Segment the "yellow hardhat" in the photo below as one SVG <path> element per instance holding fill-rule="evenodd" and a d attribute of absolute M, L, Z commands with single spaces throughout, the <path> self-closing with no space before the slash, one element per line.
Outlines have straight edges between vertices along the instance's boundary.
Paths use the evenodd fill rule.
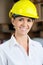
<path fill-rule="evenodd" d="M 11 18 L 13 14 L 15 14 L 25 16 L 35 18 L 39 18 L 38 13 L 37 15 L 37 10 L 34 4 L 29 0 L 21 0 L 17 2 L 13 5 L 13 6 L 9 13 L 9 17 Z"/>

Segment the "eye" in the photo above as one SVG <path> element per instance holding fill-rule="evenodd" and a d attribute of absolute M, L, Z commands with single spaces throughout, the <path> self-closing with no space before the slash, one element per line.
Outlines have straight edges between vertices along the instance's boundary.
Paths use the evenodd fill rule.
<path fill-rule="evenodd" d="M 24 19 L 23 18 L 19 18 L 19 21 L 23 21 Z"/>
<path fill-rule="evenodd" d="M 32 19 L 27 19 L 27 22 L 32 22 Z"/>

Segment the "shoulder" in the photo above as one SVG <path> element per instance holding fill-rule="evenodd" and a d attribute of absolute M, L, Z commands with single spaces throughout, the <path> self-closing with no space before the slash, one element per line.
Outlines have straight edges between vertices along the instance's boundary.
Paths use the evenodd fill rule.
<path fill-rule="evenodd" d="M 31 43 L 34 47 L 41 48 L 42 48 L 42 47 L 41 43 L 32 39 L 31 38 Z"/>
<path fill-rule="evenodd" d="M 10 39 L 6 41 L 0 45 L 0 49 L 2 47 L 8 46 L 10 42 Z"/>
<path fill-rule="evenodd" d="M 40 42 L 35 41 L 31 39 L 32 44 L 34 48 L 33 50 L 38 54 L 38 56 L 42 62 L 43 64 L 43 48 Z"/>
<path fill-rule="evenodd" d="M 39 55 L 42 54 L 43 50 L 43 48 L 40 42 L 35 41 L 31 39 L 31 45 L 34 50 L 38 52 L 36 53 L 39 53 Z"/>
<path fill-rule="evenodd" d="M 40 42 L 39 42 L 32 40 L 31 39 L 32 43 L 32 44 L 34 48 L 35 51 L 36 49 L 36 52 L 40 55 L 38 56 L 42 56 L 43 52 L 43 48 Z"/>
<path fill-rule="evenodd" d="M 3 64 L 7 65 L 7 57 L 4 51 L 4 44 L 1 44 L 0 47 L 0 65 L 5 65 Z"/>
<path fill-rule="evenodd" d="M 8 54 L 9 46 L 10 40 L 9 40 L 5 42 L 0 45 L 0 59 L 2 59 L 6 61 L 7 56 L 6 55 L 6 51 Z"/>
<path fill-rule="evenodd" d="M 16 41 L 15 42 L 15 37 L 14 39 L 12 35 L 11 38 L 0 45 L 0 49 L 3 49 L 3 51 L 8 51 L 9 50 L 10 51 L 13 46 L 14 46 Z"/>
<path fill-rule="evenodd" d="M 11 41 L 11 39 L 8 40 L 4 42 L 5 43 L 0 44 L 0 53 L 2 51 L 3 53 L 5 49 L 7 52 L 7 49 L 9 49 Z"/>

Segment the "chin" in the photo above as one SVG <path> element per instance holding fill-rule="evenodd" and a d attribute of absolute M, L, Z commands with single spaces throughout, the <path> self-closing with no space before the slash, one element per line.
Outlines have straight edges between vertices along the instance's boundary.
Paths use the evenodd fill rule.
<path fill-rule="evenodd" d="M 19 33 L 22 35 L 27 35 L 27 32 L 23 33 L 25 32 Z"/>
<path fill-rule="evenodd" d="M 29 30 L 25 31 L 19 31 L 19 34 L 22 35 L 27 35 L 29 31 Z"/>

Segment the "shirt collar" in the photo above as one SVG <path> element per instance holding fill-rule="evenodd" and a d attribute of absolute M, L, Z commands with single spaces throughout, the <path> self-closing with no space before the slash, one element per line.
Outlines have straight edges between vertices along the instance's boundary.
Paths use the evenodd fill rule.
<path fill-rule="evenodd" d="M 18 44 L 15 37 L 12 35 L 10 40 L 12 41 L 10 41 L 11 43 L 10 42 L 11 46 L 17 45 Z"/>
<path fill-rule="evenodd" d="M 11 41 L 10 45 L 12 46 L 19 45 L 19 44 L 14 36 L 12 34 L 10 41 L 11 39 L 10 43 Z M 32 41 L 29 36 L 28 35 L 29 42 L 29 44 L 30 46 Z"/>
<path fill-rule="evenodd" d="M 23 48 L 17 41 L 16 39 L 12 34 L 10 41 L 10 47 L 13 48 L 15 46 L 19 47 L 20 49 L 24 49 Z M 33 46 L 33 42 L 29 36 L 28 35 L 29 43 L 29 57 L 31 57 L 31 46 Z"/>

